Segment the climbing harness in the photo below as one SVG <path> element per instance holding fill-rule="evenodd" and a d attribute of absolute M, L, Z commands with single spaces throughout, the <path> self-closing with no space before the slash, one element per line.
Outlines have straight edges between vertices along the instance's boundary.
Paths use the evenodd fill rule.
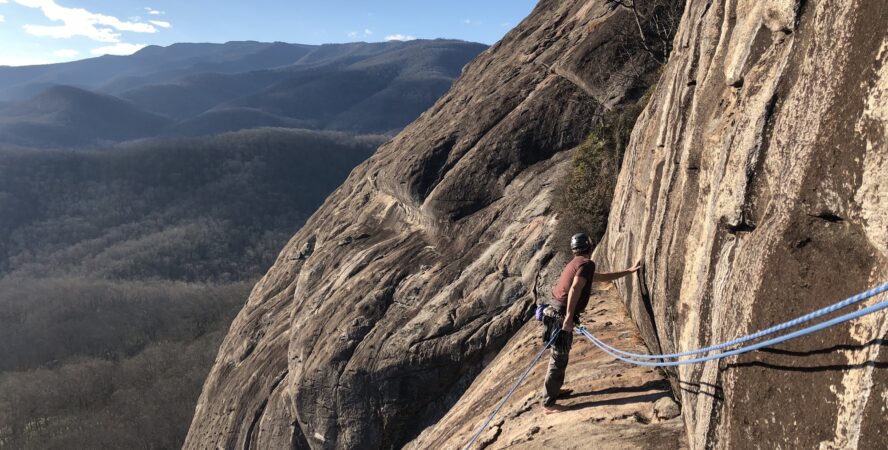
<path fill-rule="evenodd" d="M 565 318 L 563 308 L 560 309 L 555 306 L 549 305 L 544 308 L 542 313 L 543 331 L 542 342 L 547 343 L 553 334 L 560 332 Z M 548 345 L 558 352 L 565 353 L 569 351 L 572 340 L 570 335 L 565 333 L 560 335 Z M 578 315 L 574 322 L 579 323 L 580 319 Z"/>
<path fill-rule="evenodd" d="M 480 436 L 490 423 L 499 411 L 513 394 L 532 369 L 542 356 L 547 348 L 555 341 L 559 334 L 560 330 L 556 330 L 550 339 L 543 348 L 536 356 L 522 374 L 516 381 L 506 395 L 494 410 L 488 417 L 469 442 L 464 448 L 464 450 L 468 450 Z"/>
<path fill-rule="evenodd" d="M 725 351 L 691 359 L 658 362 L 654 361 L 642 361 L 646 359 L 673 359 L 721 350 L 785 330 L 792 327 L 814 320 L 882 293 L 888 291 L 888 282 L 879 286 L 846 299 L 797 318 L 751 334 L 725 342 L 703 348 L 678 353 L 647 355 L 632 353 L 617 349 L 606 344 L 582 326 L 575 327 L 575 331 L 585 337 L 594 345 L 610 356 L 624 362 L 641 366 L 651 366 L 658 367 L 700 363 L 737 355 L 777 344 L 810 334 L 869 314 L 888 309 L 888 299 L 847 314 L 760 342 Z M 560 333 L 556 332 L 537 355 L 466 446 L 463 450 L 468 450 L 476 441 L 542 356 L 546 349 L 550 347 Z"/>

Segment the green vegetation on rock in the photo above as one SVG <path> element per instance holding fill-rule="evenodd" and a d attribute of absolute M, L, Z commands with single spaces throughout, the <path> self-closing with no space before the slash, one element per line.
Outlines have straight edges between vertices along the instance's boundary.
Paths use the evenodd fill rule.
<path fill-rule="evenodd" d="M 595 243 L 601 238 L 607 226 L 607 221 L 614 191 L 625 151 L 635 122 L 650 97 L 650 92 L 639 99 L 604 115 L 598 124 L 577 148 L 568 172 L 561 180 L 555 207 L 559 215 L 559 226 L 557 232 L 561 242 L 567 242 L 568 236 L 579 231 L 587 233 Z"/>

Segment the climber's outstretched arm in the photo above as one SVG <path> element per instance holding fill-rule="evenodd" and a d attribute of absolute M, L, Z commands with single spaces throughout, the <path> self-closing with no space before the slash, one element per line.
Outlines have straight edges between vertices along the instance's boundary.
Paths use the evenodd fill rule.
<path fill-rule="evenodd" d="M 594 282 L 605 282 L 612 281 L 631 274 L 637 272 L 641 267 L 641 262 L 639 261 L 632 267 L 628 269 L 621 271 L 606 273 L 599 273 L 597 272 L 593 275 L 592 280 Z"/>

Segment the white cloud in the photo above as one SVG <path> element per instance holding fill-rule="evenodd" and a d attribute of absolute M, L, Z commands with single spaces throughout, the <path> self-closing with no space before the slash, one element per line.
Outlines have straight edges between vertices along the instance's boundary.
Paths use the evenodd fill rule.
<path fill-rule="evenodd" d="M 417 38 L 411 35 L 396 34 L 394 35 L 390 35 L 385 37 L 386 42 L 387 41 L 407 41 L 414 40 Z"/>
<path fill-rule="evenodd" d="M 350 38 L 357 38 L 358 34 L 358 32 L 354 31 L 352 31 L 347 34 L 347 36 Z"/>
<path fill-rule="evenodd" d="M 14 0 L 19 4 L 26 7 L 40 9 L 47 18 L 52 21 L 63 22 L 63 25 L 49 26 L 28 24 L 23 27 L 26 32 L 34 36 L 60 38 L 69 38 L 77 36 L 82 36 L 100 42 L 115 43 L 120 41 L 120 31 L 124 31 L 144 33 L 154 33 L 158 30 L 150 24 L 138 22 L 122 21 L 115 17 L 91 12 L 81 8 L 71 8 L 63 7 L 55 3 L 55 0 Z"/>
<path fill-rule="evenodd" d="M 5 17 L 2 15 L 0 15 L 0 23 L 4 23 L 5 21 Z"/>
<path fill-rule="evenodd" d="M 61 49 L 53 52 L 53 55 L 60 57 L 67 58 L 72 58 L 77 56 L 81 53 L 80 52 L 74 49 Z"/>
<path fill-rule="evenodd" d="M 0 66 L 20 66 L 33 65 L 50 64 L 56 62 L 44 58 L 34 57 L 24 57 L 12 55 L 5 55 L 0 52 Z"/>
<path fill-rule="evenodd" d="M 171 24 L 169 22 L 165 21 L 154 20 L 150 20 L 149 22 L 154 25 L 163 28 L 171 28 Z"/>
<path fill-rule="evenodd" d="M 121 43 L 123 42 L 112 45 L 93 49 L 89 52 L 95 55 L 130 55 L 145 47 L 145 44 L 137 44 Z"/>
<path fill-rule="evenodd" d="M 156 10 L 150 7 L 145 7 L 144 10 L 148 12 L 149 15 L 162 15 L 166 13 L 163 11 Z"/>
<path fill-rule="evenodd" d="M 364 31 L 364 35 L 366 36 L 370 36 L 374 34 L 374 32 L 373 31 L 369 29 L 365 29 Z"/>

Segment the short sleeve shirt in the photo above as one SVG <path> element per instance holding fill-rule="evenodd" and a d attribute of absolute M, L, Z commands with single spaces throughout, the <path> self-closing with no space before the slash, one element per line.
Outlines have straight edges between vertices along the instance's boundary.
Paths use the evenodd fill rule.
<path fill-rule="evenodd" d="M 552 297 L 558 306 L 566 306 L 568 299 L 568 294 L 573 283 L 574 278 L 579 275 L 586 279 L 586 283 L 577 302 L 576 312 L 577 314 L 583 311 L 587 305 L 590 297 L 592 280 L 595 270 L 595 264 L 588 258 L 581 256 L 575 256 L 564 268 L 559 278 L 552 291 Z"/>

